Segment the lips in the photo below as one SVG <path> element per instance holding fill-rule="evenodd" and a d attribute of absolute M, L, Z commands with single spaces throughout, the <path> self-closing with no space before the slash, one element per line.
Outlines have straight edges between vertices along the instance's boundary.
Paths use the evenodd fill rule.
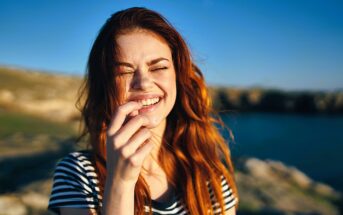
<path fill-rule="evenodd" d="M 162 98 L 163 96 L 164 95 L 156 94 L 142 94 L 138 95 L 130 96 L 131 97 L 127 100 L 132 101 L 134 101 L 147 99 L 158 98 Z"/>

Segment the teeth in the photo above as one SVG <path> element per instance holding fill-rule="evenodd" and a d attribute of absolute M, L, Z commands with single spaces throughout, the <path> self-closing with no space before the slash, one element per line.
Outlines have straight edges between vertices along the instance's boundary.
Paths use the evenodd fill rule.
<path fill-rule="evenodd" d="M 153 98 L 151 99 L 139 100 L 138 102 L 142 103 L 145 107 L 146 106 L 154 104 L 158 102 L 159 102 L 160 99 L 158 98 Z"/>

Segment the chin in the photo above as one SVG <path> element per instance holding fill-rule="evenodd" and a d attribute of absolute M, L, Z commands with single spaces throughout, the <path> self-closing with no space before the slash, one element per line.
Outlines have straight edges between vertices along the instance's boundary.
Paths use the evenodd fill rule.
<path fill-rule="evenodd" d="M 157 127 L 161 125 L 162 125 L 165 120 L 164 120 L 159 117 L 151 116 L 147 116 L 149 120 L 149 125 L 146 126 L 147 128 L 152 129 Z"/>

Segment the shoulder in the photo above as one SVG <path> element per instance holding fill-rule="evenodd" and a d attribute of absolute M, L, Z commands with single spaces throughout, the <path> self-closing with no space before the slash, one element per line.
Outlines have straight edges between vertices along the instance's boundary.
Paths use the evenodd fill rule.
<path fill-rule="evenodd" d="M 57 176 L 71 176 L 75 178 L 77 178 L 83 181 L 87 181 L 89 179 L 96 177 L 96 174 L 94 166 L 91 160 L 92 160 L 91 153 L 87 151 L 76 151 L 78 152 L 74 152 L 70 153 L 59 161 L 56 166 L 54 174 L 54 178 Z"/>
<path fill-rule="evenodd" d="M 224 176 L 222 176 L 220 177 L 221 181 L 221 191 L 224 204 L 224 210 L 226 211 L 233 207 L 238 203 L 238 199 L 236 195 L 234 193 L 230 185 Z M 207 181 L 207 186 L 209 191 L 213 209 L 215 214 L 220 212 L 221 210 L 220 205 L 215 195 L 212 187 L 209 181 Z"/>
<path fill-rule="evenodd" d="M 56 166 L 53 177 L 53 184 L 51 193 L 49 201 L 49 209 L 57 212 L 59 208 L 63 207 L 86 208 L 96 208 L 99 204 L 99 199 L 101 199 L 98 193 L 99 192 L 97 175 L 94 166 L 92 162 L 92 157 L 90 152 L 86 151 L 79 151 L 70 153 L 59 161 Z"/>
<path fill-rule="evenodd" d="M 72 152 L 67 155 L 60 160 L 57 164 L 57 166 L 62 165 L 66 163 L 73 165 L 77 164 L 75 165 L 83 166 L 83 164 L 91 164 L 91 152 L 89 151 L 83 150 L 85 151 L 78 151 Z"/>
<path fill-rule="evenodd" d="M 97 175 L 92 160 L 92 154 L 88 151 L 78 151 L 76 152 L 72 152 L 60 160 L 57 164 L 55 168 L 54 175 L 54 182 L 58 179 L 68 180 L 72 180 L 87 184 L 98 183 L 97 179 Z"/>

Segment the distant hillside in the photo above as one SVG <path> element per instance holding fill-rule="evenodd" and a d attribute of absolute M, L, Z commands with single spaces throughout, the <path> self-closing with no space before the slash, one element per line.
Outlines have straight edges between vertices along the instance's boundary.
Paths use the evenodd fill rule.
<path fill-rule="evenodd" d="M 15 69 L 0 67 L 0 108 L 14 110 L 48 117 L 48 118 L 62 121 L 71 119 L 78 116 L 78 112 L 75 107 L 75 103 L 78 89 L 81 84 L 81 77 L 76 77 L 61 75 Z"/>
<path fill-rule="evenodd" d="M 250 88 L 252 89 L 240 89 L 228 87 L 210 87 L 210 92 L 214 102 L 214 108 L 221 111 L 269 112 L 289 113 L 314 114 L 320 113 L 331 114 L 343 114 L 343 91 L 329 92 L 323 92 L 319 91 L 315 92 L 311 91 L 284 91 L 276 89 Z"/>

